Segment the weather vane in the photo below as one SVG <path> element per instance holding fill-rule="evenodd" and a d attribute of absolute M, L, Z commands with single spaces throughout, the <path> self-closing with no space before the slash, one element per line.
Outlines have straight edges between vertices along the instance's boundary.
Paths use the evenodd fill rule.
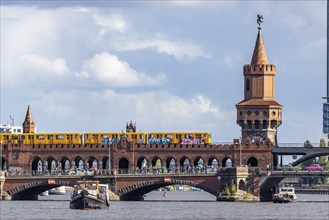
<path fill-rule="evenodd" d="M 261 29 L 261 25 L 263 22 L 263 18 L 264 20 L 263 15 L 258 14 L 257 17 L 257 22 L 259 26 L 258 27 L 259 31 Z"/>

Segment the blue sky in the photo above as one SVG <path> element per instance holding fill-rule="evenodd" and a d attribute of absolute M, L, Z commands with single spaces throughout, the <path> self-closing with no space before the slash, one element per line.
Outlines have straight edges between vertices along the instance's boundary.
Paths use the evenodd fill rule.
<path fill-rule="evenodd" d="M 317 143 L 322 136 L 322 97 L 326 95 L 326 1 L 132 1 L 1 1 L 1 123 L 5 124 L 9 115 L 15 115 L 15 124 L 22 124 L 29 104 L 39 132 L 121 131 L 125 129 L 125 123 L 131 120 L 137 123 L 137 129 L 144 131 L 210 131 L 213 135 L 213 141 L 226 142 L 240 137 L 240 129 L 236 122 L 236 113 L 235 104 L 243 99 L 243 65 L 250 63 L 257 33 L 256 14 L 265 15 L 262 32 L 269 63 L 277 66 L 275 93 L 277 101 L 283 104 L 283 123 L 278 130 L 278 142 L 303 142 L 307 139 Z"/>

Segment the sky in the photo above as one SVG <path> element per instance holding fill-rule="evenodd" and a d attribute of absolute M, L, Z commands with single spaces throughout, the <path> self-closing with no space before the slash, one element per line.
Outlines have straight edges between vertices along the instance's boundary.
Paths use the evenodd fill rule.
<path fill-rule="evenodd" d="M 86 1 L 1 1 L 1 67 L 0 124 L 10 123 L 9 115 L 14 115 L 16 125 L 22 125 L 29 104 L 38 132 L 51 132 L 122 131 L 130 120 L 137 123 L 137 131 L 211 131 L 213 142 L 229 142 L 241 136 L 241 129 L 236 123 L 236 104 L 243 99 L 243 65 L 250 63 L 257 35 L 257 14 L 263 14 L 262 34 L 269 63 L 276 65 L 275 92 L 276 100 L 283 105 L 282 124 L 278 129 L 278 143 L 318 142 L 322 136 L 322 99 L 326 94 L 326 1 Z"/>

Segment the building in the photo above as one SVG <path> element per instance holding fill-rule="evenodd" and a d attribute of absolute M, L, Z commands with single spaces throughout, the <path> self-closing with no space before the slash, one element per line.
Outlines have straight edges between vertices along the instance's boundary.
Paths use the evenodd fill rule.
<path fill-rule="evenodd" d="M 23 131 L 23 130 L 22 126 L 16 126 L 9 124 L 5 125 L 7 124 L 2 124 L 4 125 L 0 125 L 0 133 L 22 133 Z"/>
<path fill-rule="evenodd" d="M 251 63 L 244 65 L 243 69 L 244 79 L 244 99 L 236 105 L 237 113 L 237 123 L 241 128 L 242 141 L 251 141 L 253 142 L 258 141 L 263 142 L 269 139 L 272 143 L 277 144 L 277 127 L 281 125 L 282 121 L 282 105 L 275 100 L 274 91 L 275 91 L 274 84 L 274 79 L 276 72 L 276 68 L 273 64 L 269 64 L 268 62 L 263 40 L 261 33 L 261 27 L 260 25 L 262 17 L 258 15 L 258 24 L 259 24 L 257 37 Z"/>

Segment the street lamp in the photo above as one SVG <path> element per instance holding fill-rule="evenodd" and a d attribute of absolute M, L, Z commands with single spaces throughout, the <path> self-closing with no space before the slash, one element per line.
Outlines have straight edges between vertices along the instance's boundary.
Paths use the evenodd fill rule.
<path fill-rule="evenodd" d="M 0 141 L 0 173 L 3 169 L 2 162 L 2 141 Z"/>
<path fill-rule="evenodd" d="M 110 154 L 110 148 L 111 144 L 109 142 L 109 146 L 108 144 L 109 148 L 108 153 L 109 158 L 108 161 L 108 165 L 109 175 L 111 175 L 111 167 Z"/>

